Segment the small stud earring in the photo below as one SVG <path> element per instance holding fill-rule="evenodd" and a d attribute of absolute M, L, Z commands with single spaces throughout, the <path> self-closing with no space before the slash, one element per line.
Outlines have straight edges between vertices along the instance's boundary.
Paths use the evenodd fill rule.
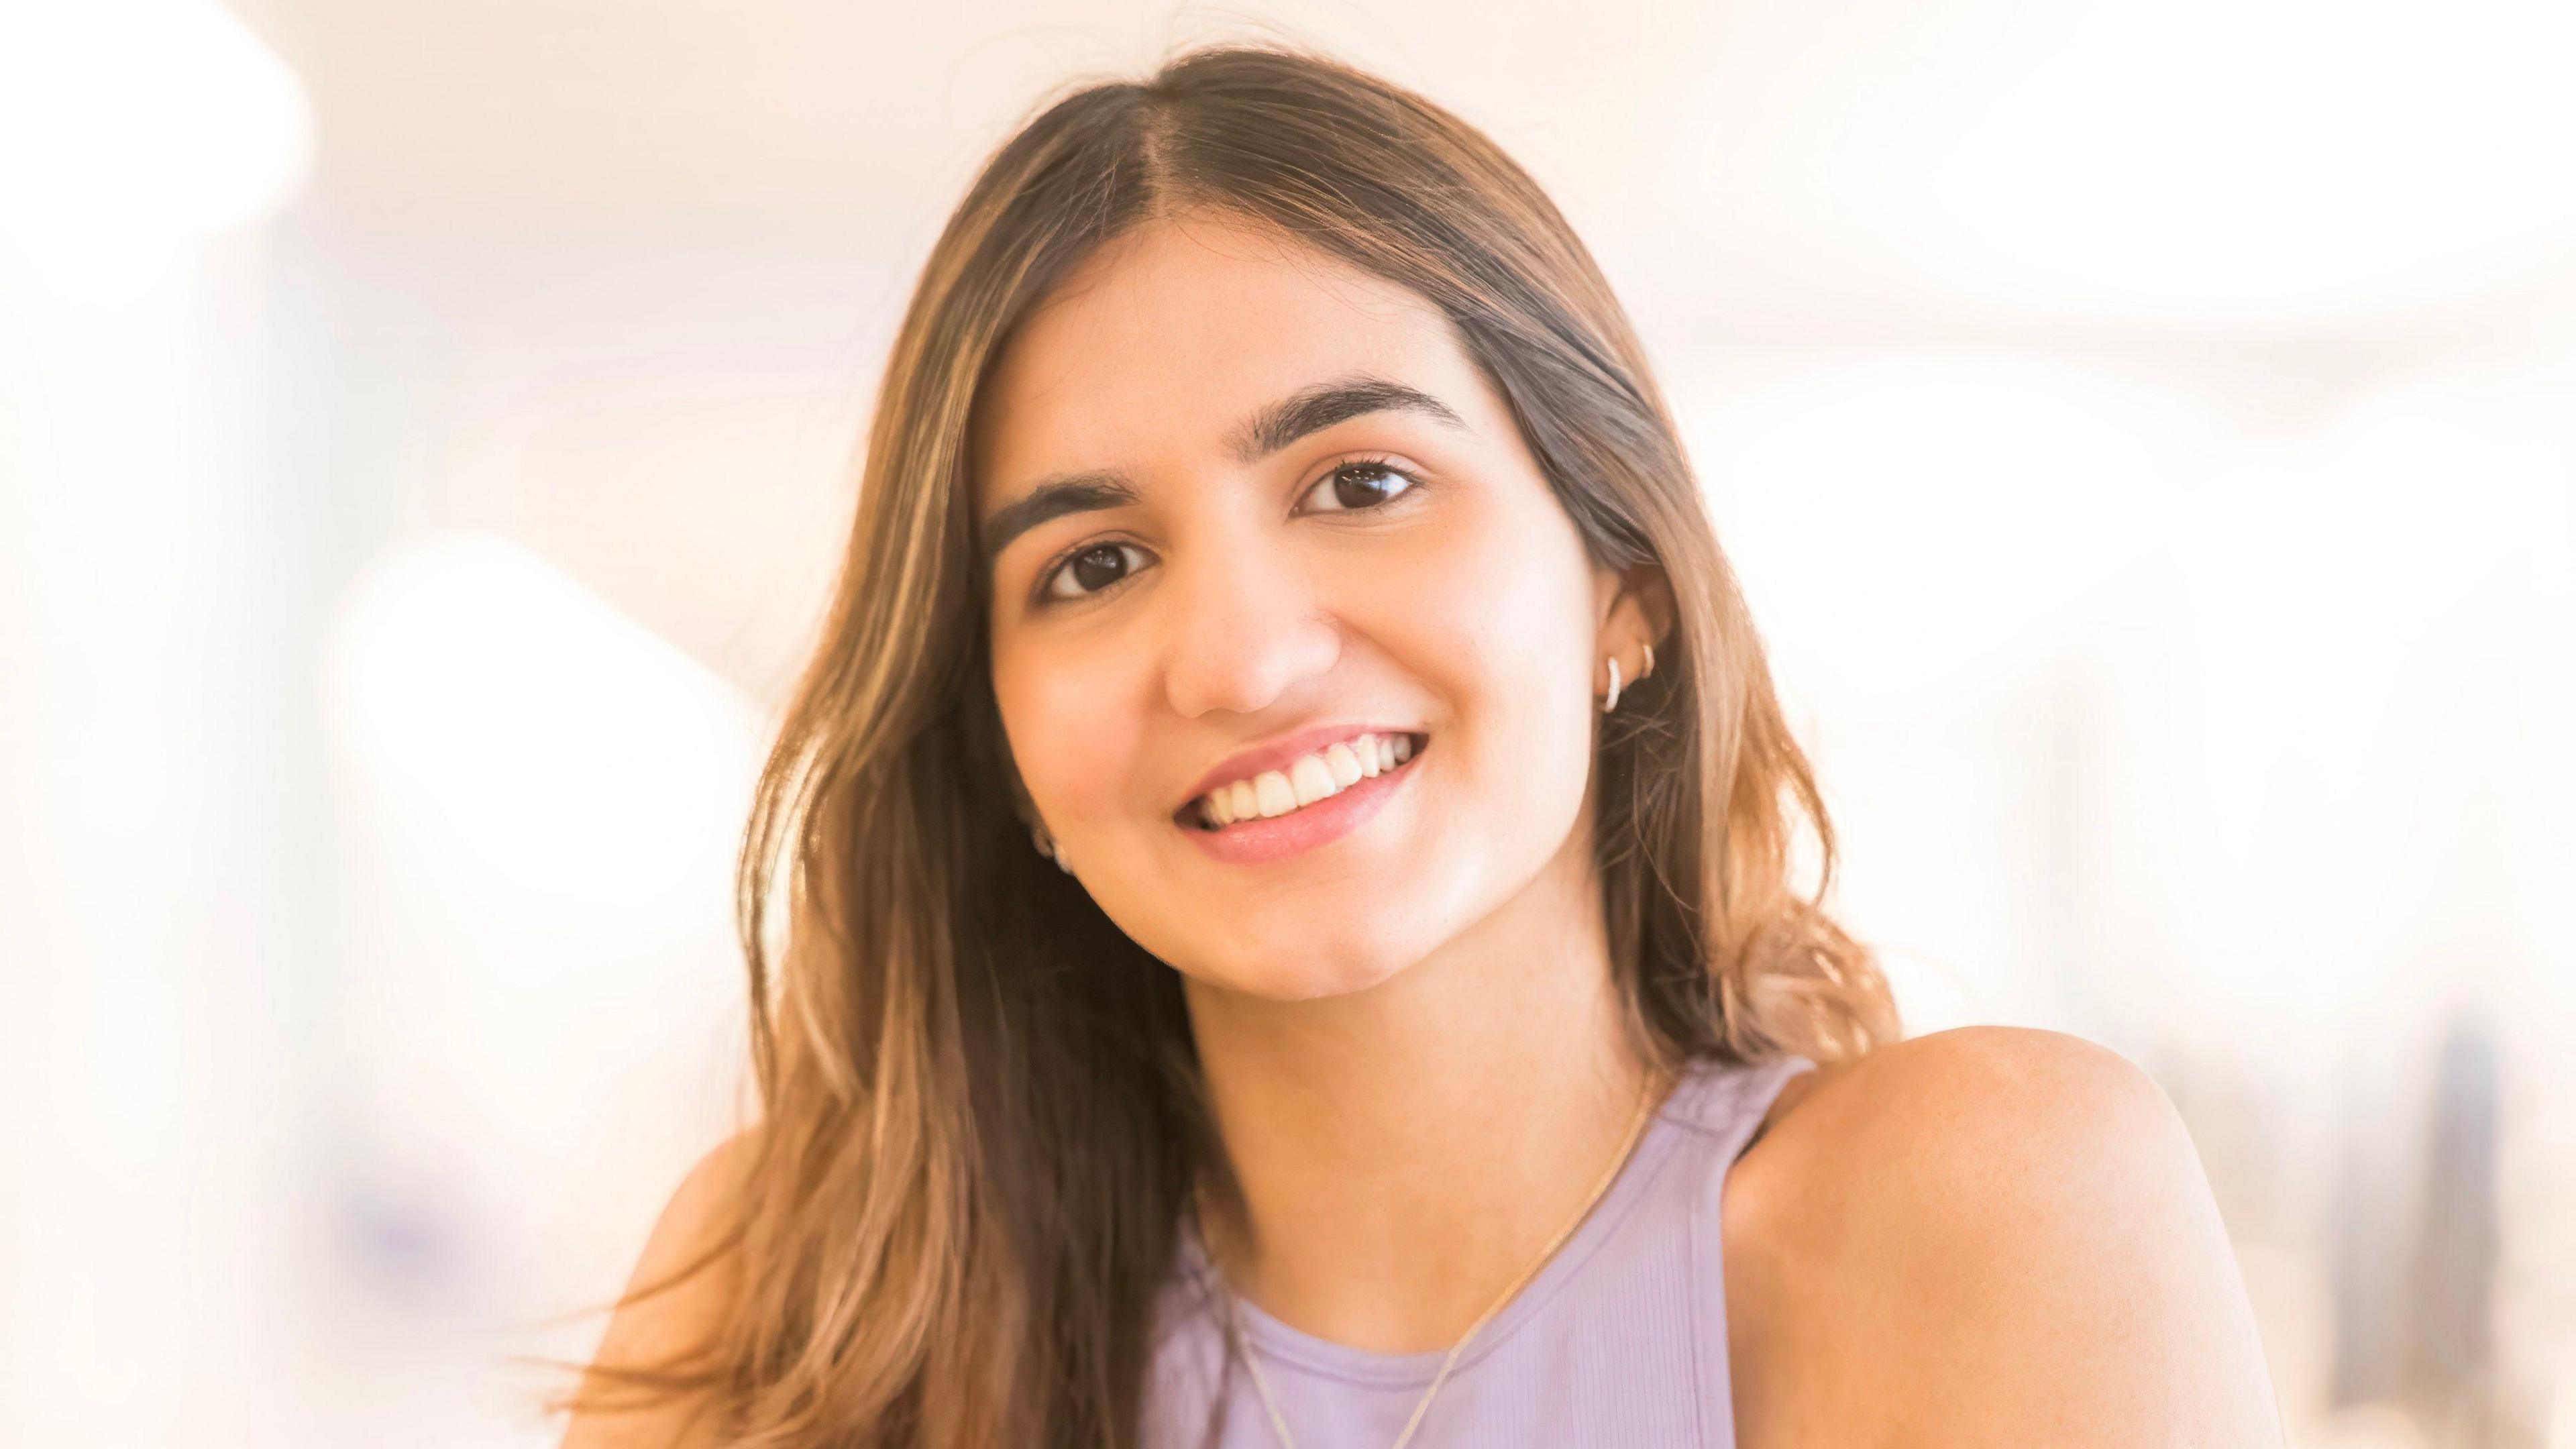
<path fill-rule="evenodd" d="M 1608 695 L 1602 707 L 1602 712 L 1606 714 L 1614 712 L 1621 686 L 1618 662 L 1615 655 L 1607 658 L 1610 680 Z"/>

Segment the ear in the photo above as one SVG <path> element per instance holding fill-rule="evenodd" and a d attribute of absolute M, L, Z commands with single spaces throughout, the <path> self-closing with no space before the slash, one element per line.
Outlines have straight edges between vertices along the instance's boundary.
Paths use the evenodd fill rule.
<path fill-rule="evenodd" d="M 1639 645 L 1664 646 L 1677 614 L 1668 577 L 1660 566 L 1647 562 L 1622 571 L 1602 567 L 1594 572 L 1598 650 L 1632 660 L 1643 653 Z"/>
<path fill-rule="evenodd" d="M 972 738 L 971 755 L 978 768 L 1002 778 L 1007 799 L 1023 829 L 1034 826 L 1040 818 L 1019 770 L 1000 719 L 998 705 L 991 690 L 989 675 L 985 675 L 974 702 L 968 706 L 967 731 Z"/>
<path fill-rule="evenodd" d="M 1040 818 L 1015 762 L 1006 748 L 1002 753 L 1002 773 L 1008 795 L 1015 813 L 1024 828 L 1033 828 Z"/>

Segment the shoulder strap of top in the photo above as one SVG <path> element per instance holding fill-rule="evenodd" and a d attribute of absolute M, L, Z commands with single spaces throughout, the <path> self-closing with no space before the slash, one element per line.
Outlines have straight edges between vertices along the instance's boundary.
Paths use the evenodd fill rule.
<path fill-rule="evenodd" d="M 1749 1063 L 1706 1061 L 1695 1064 L 1683 1082 L 1676 1087 L 1659 1115 L 1713 1140 L 1720 1162 L 1729 1162 L 1746 1151 L 1760 1134 L 1769 1110 L 1788 1083 L 1798 1075 L 1816 1069 L 1816 1062 L 1802 1055 L 1790 1054 Z"/>

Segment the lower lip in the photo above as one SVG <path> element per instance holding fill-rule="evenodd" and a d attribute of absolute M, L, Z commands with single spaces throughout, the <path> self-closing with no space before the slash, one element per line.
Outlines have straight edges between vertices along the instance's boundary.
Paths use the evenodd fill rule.
<path fill-rule="evenodd" d="M 1279 817 L 1246 820 L 1213 831 L 1186 825 L 1178 827 L 1211 858 L 1227 864 L 1248 865 L 1273 861 L 1329 843 L 1354 830 L 1376 813 L 1408 779 L 1426 749 L 1418 745 L 1409 758 L 1392 770 L 1363 779 L 1321 801 Z"/>

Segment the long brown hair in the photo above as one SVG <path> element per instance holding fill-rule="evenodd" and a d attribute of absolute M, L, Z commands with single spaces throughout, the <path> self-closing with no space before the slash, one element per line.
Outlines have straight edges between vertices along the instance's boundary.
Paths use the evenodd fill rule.
<path fill-rule="evenodd" d="M 793 694 L 759 788 L 737 879 L 761 1114 L 713 1246 L 689 1270 L 720 1268 L 729 1286 L 698 1350 L 663 1365 L 602 1372 L 586 1390 L 687 1391 L 721 1411 L 729 1444 L 945 1449 L 996 1444 L 1123 1449 L 1137 1437 L 1151 1314 L 1192 1182 L 1225 1169 L 1203 1102 L 1177 974 L 1117 930 L 1079 885 L 1032 849 L 991 687 L 984 580 L 972 538 L 967 439 L 980 384 L 1016 324 L 1078 260 L 1143 220 L 1204 209 L 1267 225 L 1435 302 L 1502 397 L 1596 564 L 1663 569 L 1677 614 L 1657 664 L 1603 724 L 1596 848 L 1616 973 L 1633 1028 L 1663 1062 L 1855 1056 L 1900 1034 L 1894 1006 L 1873 957 L 1825 913 L 1835 842 L 1810 768 L 1784 722 L 1753 625 L 1640 344 L 1592 258 L 1539 187 L 1484 135 L 1425 99 L 1328 58 L 1284 48 L 1223 46 L 1180 55 L 1146 82 L 1090 84 L 1048 104 L 988 160 L 931 251 L 892 348 L 865 454 L 855 525 L 819 648 Z M 1812 885 L 1797 884 L 1803 828 Z"/>

